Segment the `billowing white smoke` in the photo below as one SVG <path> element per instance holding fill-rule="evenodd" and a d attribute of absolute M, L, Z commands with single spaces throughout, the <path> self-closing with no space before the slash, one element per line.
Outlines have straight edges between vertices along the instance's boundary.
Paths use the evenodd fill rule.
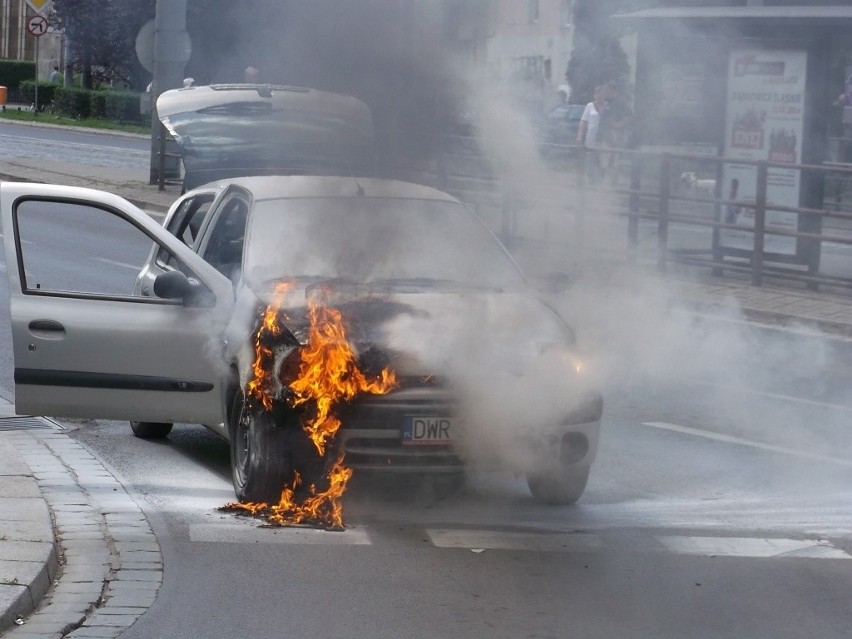
<path fill-rule="evenodd" d="M 524 438 L 536 436 L 561 423 L 568 414 L 582 403 L 592 389 L 591 380 L 577 369 L 585 365 L 567 345 L 562 327 L 549 310 L 532 299 L 511 294 L 480 296 L 471 294 L 464 296 L 432 296 L 427 313 L 402 313 L 386 325 L 388 341 L 392 347 L 414 355 L 425 371 L 433 372 L 445 379 L 461 401 L 459 409 L 464 428 L 468 456 L 476 463 L 503 463 L 520 470 L 532 468 L 537 460 L 531 457 Z"/>

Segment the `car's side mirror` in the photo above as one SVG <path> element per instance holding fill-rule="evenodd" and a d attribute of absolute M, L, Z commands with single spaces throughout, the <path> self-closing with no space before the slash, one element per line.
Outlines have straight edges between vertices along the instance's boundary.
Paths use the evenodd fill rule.
<path fill-rule="evenodd" d="M 182 272 L 177 270 L 173 270 L 159 274 L 155 279 L 153 285 L 154 294 L 158 297 L 165 299 L 178 299 L 187 304 L 197 297 L 200 291 L 200 287 L 198 283 L 194 283 Z"/>

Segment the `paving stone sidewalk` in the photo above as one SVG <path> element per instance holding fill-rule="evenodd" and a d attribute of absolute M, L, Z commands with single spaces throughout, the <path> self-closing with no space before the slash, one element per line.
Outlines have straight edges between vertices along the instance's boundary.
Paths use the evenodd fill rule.
<path fill-rule="evenodd" d="M 0 399 L 0 636 L 12 639 L 40 639 L 117 637 L 152 605 L 162 582 L 162 560 L 159 545 L 142 511 L 112 473 L 81 444 L 64 433 L 61 425 L 46 418 L 17 416 L 10 402 Z"/>

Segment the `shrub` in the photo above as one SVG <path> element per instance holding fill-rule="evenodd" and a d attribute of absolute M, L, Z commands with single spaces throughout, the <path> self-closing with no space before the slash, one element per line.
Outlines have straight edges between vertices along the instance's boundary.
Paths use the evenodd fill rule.
<path fill-rule="evenodd" d="M 106 119 L 117 122 L 127 122 L 138 123 L 143 121 L 140 112 L 140 101 L 139 94 L 133 92 L 112 90 L 103 92 L 105 96 L 105 115 Z"/>
<path fill-rule="evenodd" d="M 48 82 L 38 82 L 38 95 L 39 109 L 41 110 L 50 105 L 54 102 L 56 91 L 59 87 L 57 84 Z M 31 104 L 35 102 L 35 91 L 36 83 L 32 80 L 24 80 L 19 85 L 19 99 L 26 104 Z"/>
<path fill-rule="evenodd" d="M 71 86 L 67 87 L 57 85 L 54 103 L 54 108 L 57 114 L 65 117 L 76 118 L 86 118 L 90 116 L 90 99 L 89 97 L 92 92 L 84 88 Z"/>
<path fill-rule="evenodd" d="M 35 81 L 35 63 L 28 61 L 12 60 L 0 59 L 0 85 L 5 86 L 10 89 L 17 89 L 22 81 Z"/>
<path fill-rule="evenodd" d="M 89 96 L 90 117 L 103 119 L 107 117 L 107 92 L 99 90 L 97 91 L 92 91 Z"/>

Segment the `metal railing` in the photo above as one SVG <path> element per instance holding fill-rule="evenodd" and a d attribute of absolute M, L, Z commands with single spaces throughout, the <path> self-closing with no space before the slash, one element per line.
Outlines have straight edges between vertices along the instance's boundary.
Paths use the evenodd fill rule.
<path fill-rule="evenodd" d="M 616 159 L 603 182 L 589 185 L 583 169 L 588 153 L 578 146 L 542 145 L 540 149 L 550 186 L 538 189 L 529 176 L 520 188 L 510 180 L 498 178 L 493 165 L 478 150 L 475 139 L 454 137 L 446 142 L 445 149 L 430 166 L 398 170 L 398 176 L 431 184 L 455 195 L 478 211 L 491 211 L 491 226 L 509 246 L 519 239 L 518 216 L 538 206 L 559 206 L 565 215 L 574 216 L 574 243 L 583 245 L 584 218 L 600 209 L 625 222 L 626 259 L 634 261 L 648 254 L 647 240 L 652 232 L 655 267 L 664 272 L 673 263 L 709 269 L 719 277 L 728 272 L 748 277 L 754 286 L 761 286 L 766 279 L 816 289 L 822 286 L 852 291 L 852 166 L 837 163 L 812 165 L 750 160 L 692 153 L 616 150 Z M 754 196 L 747 198 L 725 196 L 722 183 L 726 164 L 754 172 Z M 795 180 L 815 205 L 810 207 L 791 206 L 773 201 L 773 181 L 777 183 L 782 172 L 786 181 Z M 713 186 L 712 193 L 691 189 L 680 180 L 682 173 L 694 173 Z M 729 208 L 743 213 L 735 220 L 725 219 Z M 725 244 L 731 233 L 739 238 L 739 247 Z M 773 248 L 786 242 L 787 250 Z M 779 225 L 779 215 L 788 221 Z"/>

